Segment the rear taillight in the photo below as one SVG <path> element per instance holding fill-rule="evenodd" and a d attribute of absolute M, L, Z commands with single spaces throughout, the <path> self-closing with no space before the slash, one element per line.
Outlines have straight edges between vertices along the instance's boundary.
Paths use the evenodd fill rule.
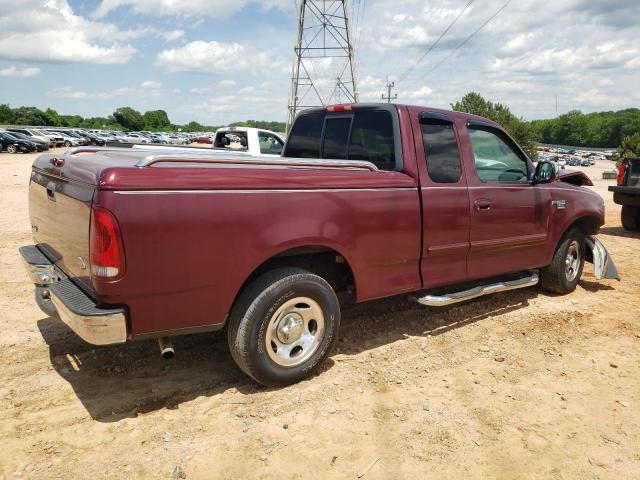
<path fill-rule="evenodd" d="M 110 211 L 101 207 L 93 206 L 92 209 L 90 235 L 90 248 L 91 270 L 92 277 L 100 278 L 110 280 L 116 280 L 121 278 L 125 272 L 125 259 L 124 252 L 120 230 L 116 219 Z"/>
<path fill-rule="evenodd" d="M 616 182 L 618 186 L 620 186 L 624 185 L 625 181 L 625 175 L 627 171 L 628 166 L 628 162 L 626 160 L 622 160 L 618 168 L 618 174 L 617 172 Z"/>

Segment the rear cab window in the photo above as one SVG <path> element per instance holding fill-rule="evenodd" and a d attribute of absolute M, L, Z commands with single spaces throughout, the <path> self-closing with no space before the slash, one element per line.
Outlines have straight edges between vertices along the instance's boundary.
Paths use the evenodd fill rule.
<path fill-rule="evenodd" d="M 286 146 L 284 156 L 294 158 L 309 158 L 370 161 L 381 170 L 391 171 L 401 170 L 402 166 L 400 145 L 395 140 L 400 137 L 397 121 L 391 110 L 364 107 L 351 112 L 330 113 L 320 112 L 304 113 L 297 118 L 294 124 Z"/>
<path fill-rule="evenodd" d="M 454 130 L 453 122 L 436 116 L 430 116 L 428 113 L 421 116 L 420 120 L 425 156 L 429 178 L 435 183 L 457 183 L 461 179 L 462 173 L 461 162 L 457 140 Z"/>

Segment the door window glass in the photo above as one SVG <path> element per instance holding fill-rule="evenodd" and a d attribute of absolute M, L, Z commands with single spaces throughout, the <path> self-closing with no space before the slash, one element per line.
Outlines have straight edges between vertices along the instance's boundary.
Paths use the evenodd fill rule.
<path fill-rule="evenodd" d="M 510 145 L 493 131 L 489 129 L 484 129 L 469 127 L 468 131 L 470 137 L 475 160 L 475 164 L 478 176 L 483 182 L 522 183 L 528 183 L 528 166 L 526 161 L 518 155 Z"/>
<path fill-rule="evenodd" d="M 273 154 L 278 155 L 282 152 L 283 144 L 281 140 L 274 135 L 269 133 L 258 131 L 258 137 L 260 149 L 260 154 Z"/>
<path fill-rule="evenodd" d="M 439 183 L 457 183 L 461 176 L 461 165 L 458 147 L 452 124 L 435 122 L 421 125 L 428 173 L 432 181 Z"/>

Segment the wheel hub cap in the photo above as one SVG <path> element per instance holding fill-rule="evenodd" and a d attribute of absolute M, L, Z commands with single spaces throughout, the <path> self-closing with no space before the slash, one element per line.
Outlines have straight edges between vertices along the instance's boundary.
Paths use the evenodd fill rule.
<path fill-rule="evenodd" d="M 325 329 L 324 314 L 319 304 L 314 300 L 308 297 L 296 297 L 287 301 L 275 311 L 269 320 L 265 334 L 265 345 L 267 354 L 273 362 L 282 367 L 294 367 L 303 363 L 311 358 L 318 349 L 324 336 Z"/>
<path fill-rule="evenodd" d="M 580 254 L 580 244 L 576 241 L 574 241 L 569 244 L 565 261 L 566 273 L 566 277 L 568 281 L 573 281 L 578 274 L 581 259 Z"/>
<path fill-rule="evenodd" d="M 277 334 L 278 338 L 282 343 L 289 344 L 299 339 L 303 333 L 304 323 L 302 317 L 296 312 L 285 315 L 279 322 L 277 329 Z"/>

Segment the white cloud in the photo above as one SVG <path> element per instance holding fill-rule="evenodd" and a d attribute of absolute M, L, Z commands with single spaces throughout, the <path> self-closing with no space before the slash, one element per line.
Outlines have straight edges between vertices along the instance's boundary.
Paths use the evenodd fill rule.
<path fill-rule="evenodd" d="M 158 89 L 162 87 L 162 83 L 156 81 L 148 80 L 143 82 L 142 82 L 141 86 L 146 89 Z"/>
<path fill-rule="evenodd" d="M 27 67 L 20 69 L 14 66 L 11 66 L 4 69 L 0 69 L 0 77 L 31 77 L 39 75 L 42 71 L 38 68 L 34 67 Z"/>
<path fill-rule="evenodd" d="M 185 35 L 185 31 L 181 29 L 177 29 L 175 30 L 164 32 L 162 32 L 161 35 L 164 40 L 168 42 L 170 41 L 174 41 L 184 36 Z"/>
<path fill-rule="evenodd" d="M 77 90 L 69 86 L 65 86 L 51 89 L 45 92 L 47 97 L 60 99 L 89 100 L 93 99 L 108 100 L 119 98 L 144 99 L 161 97 L 165 92 L 160 82 L 148 80 L 143 82 L 138 86 L 120 87 L 110 91 L 96 91 L 90 92 L 83 90 Z"/>
<path fill-rule="evenodd" d="M 138 14 L 158 16 L 197 17 L 207 16 L 218 19 L 230 17 L 241 10 L 250 3 L 259 3 L 264 11 L 276 8 L 287 10 L 294 8 L 291 0 L 268 0 L 264 1 L 238 0 L 190 0 L 186 1 L 166 0 L 102 0 L 94 15 L 98 18 L 102 18 L 112 11 L 126 6 Z"/>
<path fill-rule="evenodd" d="M 70 62 L 80 62 L 110 64 L 120 64 L 128 62 L 137 50 L 131 46 L 112 39 L 116 38 L 131 39 L 144 33 L 140 31 L 121 31 L 113 24 L 93 22 L 75 14 L 66 0 L 20 0 L 3 6 L 0 10 L 0 58 L 27 61 Z"/>
<path fill-rule="evenodd" d="M 155 64 L 168 70 L 174 72 L 227 73 L 232 72 L 234 73 L 248 71 L 256 75 L 261 68 L 269 68 L 272 73 L 275 69 L 282 68 L 286 63 L 283 58 L 268 50 L 253 48 L 237 43 L 225 43 L 214 41 L 207 42 L 203 41 L 194 41 L 177 48 L 162 50 L 157 56 Z"/>

